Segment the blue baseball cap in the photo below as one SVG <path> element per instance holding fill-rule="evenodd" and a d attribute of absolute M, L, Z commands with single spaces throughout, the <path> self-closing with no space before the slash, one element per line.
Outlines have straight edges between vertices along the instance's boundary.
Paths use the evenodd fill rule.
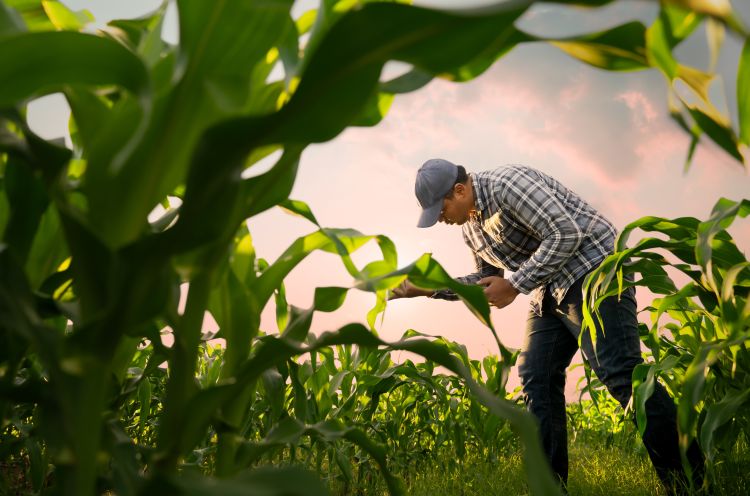
<path fill-rule="evenodd" d="M 429 159 L 418 169 L 415 185 L 415 194 L 423 210 L 418 221 L 417 227 L 423 228 L 433 226 L 439 219 L 443 206 L 443 200 L 449 193 L 453 187 L 458 176 L 458 167 L 449 161 L 442 159 Z"/>

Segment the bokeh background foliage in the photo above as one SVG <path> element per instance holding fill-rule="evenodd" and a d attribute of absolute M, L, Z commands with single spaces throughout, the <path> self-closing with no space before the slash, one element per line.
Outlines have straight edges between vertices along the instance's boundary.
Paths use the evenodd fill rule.
<path fill-rule="evenodd" d="M 293 20 L 290 0 L 220 1 L 178 0 L 180 44 L 164 43 L 160 33 L 167 4 L 144 18 L 113 21 L 102 32 L 89 32 L 90 13 L 72 11 L 59 1 L 3 0 L 0 4 L 0 312 L 0 412 L 3 424 L 3 460 L 24 453 L 31 461 L 29 476 L 37 490 L 80 495 L 111 489 L 122 495 L 164 491 L 188 494 L 264 490 L 271 494 L 323 494 L 326 489 L 308 474 L 294 468 L 255 468 L 263 450 L 299 444 L 303 436 L 315 437 L 315 445 L 337 447 L 329 457 L 348 475 L 346 450 L 354 446 L 377 463 L 392 495 L 403 488 L 388 468 L 389 439 L 373 439 L 359 412 L 338 419 L 320 414 L 323 395 L 313 387 L 318 356 L 332 356 L 327 395 L 341 394 L 346 371 L 340 348 L 355 345 L 360 356 L 382 356 L 388 350 L 406 350 L 425 357 L 428 371 L 399 370 L 405 384 L 433 379 L 431 367 L 439 364 L 457 375 L 471 405 L 504 419 L 521 440 L 531 494 L 554 494 L 556 490 L 542 456 L 533 420 L 505 398 L 504 383 L 516 355 L 498 341 L 499 355 L 479 368 L 455 344 L 409 332 L 399 342 L 387 343 L 376 337 L 377 316 L 384 310 L 387 290 L 407 278 L 425 288 L 452 287 L 494 334 L 487 304 L 479 288 L 458 286 L 428 254 L 401 268 L 392 242 L 384 237 L 321 227 L 307 205 L 288 199 L 305 146 L 332 139 L 350 125 L 376 126 L 396 94 L 417 90 L 436 76 L 462 82 L 476 77 L 519 43 L 548 42 L 588 64 L 608 70 L 660 69 L 671 85 L 674 117 L 694 139 L 687 163 L 698 140 L 707 137 L 742 163 L 750 137 L 748 44 L 739 63 L 737 122 L 720 112 L 708 97 L 711 74 L 681 64 L 671 52 L 703 22 L 711 25 L 709 41 L 717 50 L 725 31 L 746 40 L 748 34 L 725 1 L 662 0 L 660 17 L 649 27 L 633 23 L 565 39 L 545 39 L 522 32 L 514 24 L 534 2 L 511 0 L 481 9 L 447 12 L 414 7 L 401 2 L 321 1 L 319 7 Z M 338 256 L 354 280 L 352 287 L 317 288 L 313 308 L 299 309 L 286 304 L 283 279 L 309 252 L 322 249 Z M 244 220 L 277 205 L 312 221 L 315 231 L 297 240 L 272 264 L 256 256 Z M 39 138 L 26 122 L 26 104 L 35 97 L 61 91 L 71 107 L 70 143 Z M 336 311 L 351 288 L 373 292 L 376 301 L 364 324 L 352 324 L 317 337 L 309 333 L 314 313 Z M 206 310 L 215 317 L 226 345 L 219 360 L 207 360 L 202 325 Z M 383 258 L 357 268 L 350 254 L 367 242 L 378 243 Z M 273 297 L 280 334 L 261 332 L 259 314 Z M 391 59 L 408 63 L 411 70 L 390 80 L 380 80 L 384 64 Z M 252 166 L 277 151 L 283 152 L 270 170 L 255 175 Z M 605 0 L 556 1 L 595 8 L 612 2 Z M 296 358 L 310 356 L 311 375 L 304 375 Z M 190 283 L 184 310 L 179 305 L 180 286 Z M 126 421 L 134 407 L 139 411 L 135 428 Z M 360 396 L 374 398 L 378 389 L 355 390 Z M 163 216 L 149 220 L 149 214 L 161 204 Z M 315 399 L 316 415 L 308 416 L 309 399 Z M 269 409 L 253 409 L 261 397 Z M 161 343 L 166 328 L 174 342 Z"/>

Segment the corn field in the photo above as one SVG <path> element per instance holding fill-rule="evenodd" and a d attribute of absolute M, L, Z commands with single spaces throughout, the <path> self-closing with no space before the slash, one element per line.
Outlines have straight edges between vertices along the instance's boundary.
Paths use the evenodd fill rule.
<path fill-rule="evenodd" d="M 720 111 L 706 90 L 712 74 L 682 64 L 672 52 L 696 29 L 707 24 L 717 39 L 726 32 L 747 41 L 748 33 L 727 1 L 663 0 L 655 23 L 629 22 L 605 31 L 558 39 L 527 34 L 515 24 L 535 1 L 511 0 L 481 9 L 444 11 L 395 2 L 328 0 L 294 20 L 291 0 L 178 1 L 179 44 L 161 39 L 167 2 L 144 18 L 111 21 L 99 32 L 88 29 L 92 16 L 52 0 L 0 0 L 0 465 L 6 494 L 21 484 L 28 493 L 76 495 L 215 494 L 324 495 L 334 486 L 344 495 L 384 486 L 390 495 L 406 494 L 401 475 L 439 459 L 459 467 L 469 455 L 492 462 L 519 452 L 529 494 L 560 494 L 543 455 L 534 419 L 520 407 L 517 392 L 505 389 L 518 352 L 499 341 L 482 288 L 458 284 L 429 253 L 404 266 L 389 238 L 320 225 L 309 205 L 289 198 L 305 147 L 331 140 L 350 126 L 377 126 L 397 94 L 417 91 L 437 76 L 460 83 L 477 77 L 513 48 L 524 43 L 549 43 L 582 62 L 607 71 L 659 70 L 669 83 L 671 114 L 691 138 L 688 163 L 699 140 L 709 140 L 743 165 L 750 140 L 750 50 L 747 42 L 738 66 L 737 124 Z M 697 438 L 711 466 L 719 466 L 748 433 L 750 264 L 725 230 L 732 221 L 750 213 L 749 202 L 721 199 L 709 220 L 644 218 L 625 228 L 616 251 L 589 279 L 590 323 L 596 318 L 597 301 L 634 283 L 662 295 L 649 307 L 652 325 L 641 330 L 651 360 L 636 371 L 633 408 L 637 429 L 644 429 L 643 406 L 656 380 L 664 381 L 678 402 L 681 444 Z M 390 290 L 406 279 L 421 288 L 454 290 L 497 341 L 498 354 L 472 361 L 463 345 L 408 329 L 395 343 L 382 340 L 376 330 Z M 354 282 L 349 287 L 318 287 L 311 308 L 297 308 L 286 301 L 284 279 L 304 258 L 319 250 L 339 259 Z M 271 208 L 282 208 L 310 222 L 310 234 L 296 239 L 275 262 L 256 254 L 246 220 Z M 40 138 L 29 126 L 26 107 L 34 98 L 61 92 L 71 108 L 70 143 Z M 609 404 L 593 378 L 584 388 L 599 406 L 583 402 L 569 410 L 574 430 L 622 431 L 630 422 Z M 351 290 L 372 293 L 374 306 L 361 320 L 321 334 L 310 332 L 315 312 L 337 312 Z M 409 63 L 412 69 L 395 79 L 381 80 L 382 67 L 391 59 Z M 351 255 L 365 244 L 376 244 L 382 256 L 359 267 Z M 247 178 L 243 173 L 276 151 L 282 154 L 270 170 Z M 279 332 L 261 328 L 260 313 L 273 304 Z M 556 0 L 561 4 L 599 8 L 617 0 Z M 628 234 L 635 230 L 660 233 L 628 247 Z M 217 321 L 219 333 L 206 335 L 202 326 L 206 311 Z M 680 289 L 670 276 L 675 270 L 691 279 Z M 419 359 L 396 362 L 394 351 L 407 351 Z M 284 69 L 281 80 L 268 80 L 274 66 Z M 673 91 L 675 82 L 685 83 L 689 96 Z M 165 211 L 160 218 L 148 220 L 157 205 Z M 180 307 L 180 291 L 188 285 L 185 307 Z"/>

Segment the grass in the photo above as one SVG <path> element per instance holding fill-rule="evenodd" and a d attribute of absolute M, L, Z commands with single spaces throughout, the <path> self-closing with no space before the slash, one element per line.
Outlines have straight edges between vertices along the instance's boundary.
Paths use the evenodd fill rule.
<path fill-rule="evenodd" d="M 631 449 L 627 450 L 615 447 L 606 447 L 604 443 L 592 444 L 579 442 L 572 443 L 570 450 L 569 494 L 574 495 L 578 494 L 590 496 L 621 496 L 659 494 L 658 481 L 647 457 Z M 451 471 L 436 471 L 430 467 L 406 481 L 408 487 L 407 493 L 414 496 L 483 495 L 523 495 L 528 493 L 524 475 L 520 453 L 509 455 L 495 464 L 485 461 L 471 461 Z"/>
<path fill-rule="evenodd" d="M 570 496 L 664 496 L 663 491 L 642 444 L 633 431 L 608 436 L 592 431 L 579 431 L 569 442 L 570 471 L 568 488 Z M 520 496 L 528 494 L 520 452 L 509 448 L 506 455 L 492 461 L 469 451 L 461 460 L 444 455 L 401 471 L 391 466 L 404 482 L 407 496 Z M 733 448 L 727 462 L 713 467 L 715 484 L 709 494 L 713 496 L 747 496 L 750 492 L 750 450 L 743 437 Z M 331 494 L 335 496 L 388 496 L 384 481 L 374 466 L 369 466 L 361 486 L 345 485 L 339 478 L 330 481 Z M 0 471 L 12 490 L 8 492 L 0 491 L 0 495 L 29 495 L 34 494 L 24 475 L 24 467 L 16 463 L 16 466 L 0 465 Z M 323 472 L 327 472 L 327 463 L 324 463 Z"/>
<path fill-rule="evenodd" d="M 665 495 L 643 446 L 636 436 L 628 440 L 621 437 L 614 443 L 605 436 L 592 432 L 586 432 L 570 442 L 569 454 L 570 464 L 568 492 L 572 496 L 661 496 Z M 496 461 L 491 461 L 467 454 L 461 464 L 452 459 L 436 460 L 400 475 L 404 481 L 409 496 L 473 496 L 494 495 L 512 496 L 528 494 L 520 452 L 508 455 Z M 709 492 L 713 496 L 745 496 L 750 494 L 750 451 L 745 447 L 735 448 L 731 462 L 715 468 L 718 484 Z M 385 485 L 376 477 L 367 488 L 356 488 L 333 485 L 332 494 L 338 496 L 379 496 L 388 494 Z"/>

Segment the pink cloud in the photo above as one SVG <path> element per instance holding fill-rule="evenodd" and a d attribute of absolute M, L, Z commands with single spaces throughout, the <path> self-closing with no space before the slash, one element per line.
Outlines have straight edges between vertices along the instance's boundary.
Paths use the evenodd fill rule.
<path fill-rule="evenodd" d="M 656 110 L 654 105 L 644 93 L 634 90 L 630 90 L 615 96 L 615 100 L 624 102 L 632 112 L 632 121 L 635 127 L 642 132 L 647 132 L 654 121 L 659 117 L 660 113 Z"/>
<path fill-rule="evenodd" d="M 567 109 L 571 109 L 575 103 L 582 99 L 586 95 L 590 88 L 589 82 L 580 76 L 574 83 L 561 89 L 558 101 L 559 105 Z"/>

